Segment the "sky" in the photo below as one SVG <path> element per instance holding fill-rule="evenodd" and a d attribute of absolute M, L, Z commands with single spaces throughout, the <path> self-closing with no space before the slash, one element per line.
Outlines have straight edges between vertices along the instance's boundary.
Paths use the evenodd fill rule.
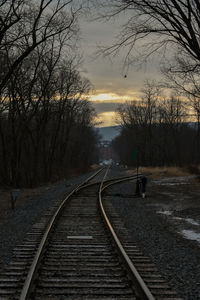
<path fill-rule="evenodd" d="M 144 84 L 145 80 L 158 80 L 160 77 L 159 70 L 159 66 L 156 61 L 152 61 L 147 65 L 141 68 L 130 66 L 128 72 L 123 72 L 123 62 L 125 51 L 120 53 L 118 56 L 106 58 L 102 56 L 97 56 L 96 53 L 100 46 L 106 46 L 112 44 L 118 34 L 119 34 L 122 23 L 123 25 L 125 15 L 122 17 L 115 18 L 115 21 L 104 22 L 96 21 L 90 21 L 86 19 L 81 20 L 80 24 L 81 32 L 81 50 L 83 53 L 84 60 L 83 69 L 83 75 L 89 79 L 93 85 L 94 89 L 90 97 L 90 99 L 98 114 L 98 121 L 100 121 L 99 127 L 118 125 L 116 124 L 115 110 L 119 104 L 125 101 L 130 101 L 137 98 L 141 95 L 141 90 Z"/>

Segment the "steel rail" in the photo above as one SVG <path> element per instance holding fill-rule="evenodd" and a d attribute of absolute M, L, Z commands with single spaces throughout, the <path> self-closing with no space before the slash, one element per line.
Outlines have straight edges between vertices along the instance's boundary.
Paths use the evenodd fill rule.
<path fill-rule="evenodd" d="M 50 220 L 40 243 L 37 251 L 34 258 L 29 270 L 22 290 L 20 295 L 19 300 L 26 300 L 29 295 L 30 295 L 31 291 L 31 287 L 32 287 L 36 272 L 37 272 L 38 267 L 41 260 L 44 249 L 51 230 L 55 222 L 59 216 L 63 207 L 71 196 L 79 190 L 84 187 L 85 184 L 96 176 L 102 171 L 103 171 L 105 167 L 99 170 L 94 174 L 93 174 L 82 183 L 80 184 L 73 190 L 70 193 L 62 202 Z"/>
<path fill-rule="evenodd" d="M 96 176 L 102 171 L 106 168 L 104 167 L 103 167 L 94 174 L 93 174 L 82 183 L 77 186 L 74 190 L 73 189 L 62 202 L 54 214 L 51 218 L 43 236 L 33 260 L 33 261 L 30 267 L 26 278 L 20 295 L 19 300 L 26 300 L 30 294 L 31 292 L 35 276 L 36 275 L 39 264 L 42 258 L 43 252 L 48 238 L 52 228 L 59 216 L 63 207 L 71 196 L 83 188 L 86 188 L 93 185 L 100 184 L 101 184 L 102 187 L 103 182 L 107 182 L 105 183 L 111 182 L 114 180 L 116 181 L 113 183 L 109 183 L 108 185 L 114 184 L 118 182 L 119 181 L 125 181 L 135 179 L 137 175 L 133 175 L 116 179 L 110 179 L 106 181 L 105 181 L 109 168 L 107 168 L 106 173 L 106 177 L 105 174 L 102 181 L 100 181 L 92 183 L 87 183 Z"/>
<path fill-rule="evenodd" d="M 137 175 L 139 179 L 142 175 L 143 174 L 137 174 L 139 175 L 134 174 L 134 175 L 125 176 L 117 178 L 112 179 L 104 180 L 104 183 L 108 183 L 108 185 L 113 185 L 118 183 L 118 181 L 121 182 L 130 180 L 135 179 L 137 179 Z M 85 187 L 83 188 L 88 187 L 89 187 L 95 184 L 99 184 L 100 185 L 102 181 L 98 181 L 94 183 L 89 183 L 83 186 Z M 114 180 L 114 184 L 113 182 Z"/>
<path fill-rule="evenodd" d="M 155 298 L 145 283 L 135 267 L 127 254 L 120 241 L 111 224 L 106 214 L 102 201 L 102 192 L 107 188 L 112 185 L 125 181 L 131 180 L 131 178 L 127 179 L 116 180 L 114 183 L 111 183 L 103 187 L 103 182 L 104 182 L 108 172 L 108 169 L 105 174 L 99 189 L 99 202 L 102 214 L 113 239 L 124 261 L 125 261 L 129 271 L 137 287 L 139 295 L 143 298 L 141 299 L 150 300 L 155 300 Z"/>

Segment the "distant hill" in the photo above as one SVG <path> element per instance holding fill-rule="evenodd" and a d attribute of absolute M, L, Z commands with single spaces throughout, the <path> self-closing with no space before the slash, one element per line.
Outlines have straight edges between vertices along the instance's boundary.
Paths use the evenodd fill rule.
<path fill-rule="evenodd" d="M 106 141 L 104 140 L 109 141 L 113 140 L 116 136 L 120 134 L 120 126 L 110 126 L 108 127 L 96 127 L 97 130 L 102 137 L 101 140 Z M 197 123 L 195 122 L 190 122 L 186 124 L 189 124 L 189 126 L 197 129 Z"/>
<path fill-rule="evenodd" d="M 97 128 L 98 131 L 102 137 L 102 140 L 105 140 L 110 141 L 116 137 L 118 134 L 119 136 L 120 131 L 120 127 L 118 126 L 112 126 L 108 127 L 103 127 Z"/>

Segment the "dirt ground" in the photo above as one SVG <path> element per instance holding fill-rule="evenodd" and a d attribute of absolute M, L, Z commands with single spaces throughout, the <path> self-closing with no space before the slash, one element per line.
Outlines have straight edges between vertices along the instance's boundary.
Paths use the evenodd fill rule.
<path fill-rule="evenodd" d="M 43 194 L 48 191 L 49 187 L 47 186 L 43 186 L 41 187 L 30 189 L 20 189 L 18 198 L 17 198 L 15 206 L 16 208 L 22 206 L 32 200 L 33 197 Z M 0 210 L 2 214 L 4 212 L 5 214 L 11 212 L 11 194 L 12 190 L 10 189 L 1 188 L 0 191 Z"/>
<path fill-rule="evenodd" d="M 170 230 L 187 239 L 196 241 L 200 245 L 200 184 L 199 179 L 195 176 L 179 176 L 177 177 L 171 177 L 159 179 L 152 179 L 149 184 L 149 191 L 147 194 L 148 200 L 148 204 L 154 211 L 165 219 L 170 227 Z"/>
<path fill-rule="evenodd" d="M 147 189 L 148 205 L 154 212 L 164 218 L 168 226 L 172 232 L 177 234 L 177 235 L 189 240 L 196 241 L 197 245 L 200 246 L 200 176 L 192 174 L 186 169 L 172 167 L 170 168 L 140 168 L 138 173 L 144 173 L 148 174 L 148 185 Z M 126 173 L 131 174 L 134 170 L 127 170 Z"/>
<path fill-rule="evenodd" d="M 22 206 L 29 203 L 34 197 L 45 194 L 50 189 L 56 186 L 57 182 L 53 183 L 51 183 L 41 186 L 33 188 L 23 188 L 19 189 L 19 195 L 17 199 L 15 204 L 15 208 Z M 0 187 L 0 213 L 8 214 L 12 212 L 11 205 L 11 197 L 12 189 L 10 188 L 6 188 Z M 85 173 L 84 171 L 78 169 L 74 169 L 73 171 L 72 169 L 70 174 L 69 179 L 72 179 Z M 97 167 L 97 165 L 93 165 L 92 167 L 91 165 L 91 170 L 95 170 Z"/>
<path fill-rule="evenodd" d="M 136 231 L 144 223 L 144 218 L 147 218 L 146 224 L 155 224 L 161 224 L 161 234 L 163 237 L 163 232 L 167 231 L 168 236 L 173 236 L 173 241 L 181 241 L 179 249 L 175 256 L 171 250 L 173 258 L 168 255 L 171 258 L 167 262 L 169 277 L 167 277 L 165 267 L 163 267 L 167 280 L 176 288 L 183 291 L 183 285 L 188 295 L 184 298 L 189 300 L 200 299 L 197 295 L 196 298 L 192 296 L 200 292 L 196 290 L 199 285 L 199 272 L 193 270 L 199 260 L 194 260 L 192 267 L 184 268 L 185 271 L 176 267 L 181 265 L 182 261 L 187 265 L 184 259 L 180 258 L 181 263 L 177 258 L 183 252 L 183 258 L 187 257 L 184 252 L 189 252 L 190 256 L 199 258 L 200 236 L 200 181 L 198 175 L 192 175 L 182 170 L 170 169 L 172 170 L 150 170 L 145 169 L 140 172 L 148 173 L 147 198 L 145 199 L 138 198 L 138 206 L 135 215 L 139 223 L 136 227 Z M 39 206 L 43 205 L 45 210 L 45 203 L 49 194 L 51 195 L 53 190 L 58 190 L 61 195 L 61 186 L 48 185 L 34 189 L 22 189 L 16 204 L 17 208 L 15 212 L 12 212 L 10 206 L 10 191 L 1 189 L 0 192 L 0 233 L 1 237 L 0 250 L 0 267 L 3 267 L 10 262 L 13 247 L 23 239 L 23 235 L 27 230 L 28 226 L 32 224 L 38 212 Z M 155 251 L 156 256 L 164 265 L 165 261 L 163 254 L 165 251 L 165 245 L 159 249 L 157 238 L 157 233 L 153 241 L 148 243 L 144 242 L 149 254 L 149 248 L 153 247 L 152 258 Z M 122 205 L 123 198 L 133 204 L 133 196 L 134 192 L 132 182 L 131 184 L 131 190 L 124 188 L 121 199 L 117 193 L 116 197 Z M 63 190 L 70 189 L 71 182 L 63 182 Z M 31 204 L 35 198 L 41 198 L 34 207 Z M 186 286 L 188 274 L 192 278 L 189 284 L 190 288 Z M 143 217 L 143 206 L 147 207 L 145 217 Z M 132 170 L 125 170 L 129 175 L 135 172 Z M 175 274 L 184 273 L 176 279 L 173 270 Z M 152 223 L 150 222 L 162 218 L 163 222 L 157 221 Z M 161 242 L 169 240 L 164 236 Z M 143 232 L 149 232 L 146 228 L 145 226 Z M 188 245 L 183 250 L 182 245 Z M 173 261 L 173 267 L 168 263 Z M 139 237 L 143 240 L 146 235 Z M 15 228 L 19 228 L 16 235 Z M 174 265 L 174 256 L 177 263 Z M 33 210 L 37 210 L 33 216 Z M 9 234 L 6 232 L 10 228 Z M 141 199 L 143 205 L 141 208 Z M 131 228 L 133 223 L 131 219 Z M 159 260 L 157 265 L 160 266 Z M 152 230 L 153 234 L 156 231 Z M 152 236 L 149 240 L 152 241 Z M 156 247 L 153 246 L 156 242 Z"/>
<path fill-rule="evenodd" d="M 178 170 L 174 168 L 170 170 L 160 169 L 147 169 L 143 168 L 140 172 L 152 173 L 147 177 L 149 178 L 147 190 L 148 206 L 157 214 L 163 217 L 168 223 L 170 229 L 185 238 L 191 240 L 196 240 L 200 247 L 200 180 L 197 175 L 192 175 L 186 172 Z M 51 186 L 43 186 L 32 189 L 21 189 L 20 194 L 16 202 L 16 207 L 23 206 L 33 199 L 34 196 L 45 194 Z M 4 217 L 12 212 L 11 207 L 11 190 L 7 189 L 0 189 L 0 215 Z M 129 170 L 125 172 L 129 174 L 133 171 Z"/>

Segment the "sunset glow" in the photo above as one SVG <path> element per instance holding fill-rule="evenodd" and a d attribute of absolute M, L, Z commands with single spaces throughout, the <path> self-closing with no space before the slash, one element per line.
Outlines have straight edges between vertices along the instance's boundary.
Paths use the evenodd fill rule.
<path fill-rule="evenodd" d="M 138 97 L 135 97 L 127 93 L 128 94 L 123 95 L 123 96 L 116 93 L 101 93 L 101 92 L 89 96 L 89 100 L 92 101 L 110 101 L 119 102 L 124 103 L 122 102 L 130 101 Z"/>
<path fill-rule="evenodd" d="M 119 98 L 119 96 L 117 94 L 113 93 L 102 93 L 98 94 L 90 96 L 90 100 L 95 101 L 104 101 L 108 100 L 109 101 L 114 100 L 118 100 Z"/>
<path fill-rule="evenodd" d="M 116 93 L 97 92 L 97 93 L 90 96 L 89 99 L 92 103 L 97 113 L 97 120 L 96 120 L 98 124 L 97 127 L 102 127 L 113 126 L 117 125 L 116 122 L 116 116 L 115 112 L 119 104 L 121 104 L 127 101 L 129 101 L 133 100 L 133 97 L 129 95 L 122 96 Z"/>
<path fill-rule="evenodd" d="M 116 125 L 116 116 L 115 111 L 112 111 L 108 112 L 103 112 L 98 114 L 97 121 L 99 124 L 98 123 L 97 127 L 101 127 L 114 126 Z"/>

